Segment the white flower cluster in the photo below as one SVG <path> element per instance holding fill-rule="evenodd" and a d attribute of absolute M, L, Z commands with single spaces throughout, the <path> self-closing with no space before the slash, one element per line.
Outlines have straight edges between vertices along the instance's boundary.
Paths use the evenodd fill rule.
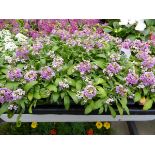
<path fill-rule="evenodd" d="M 140 31 L 144 31 L 145 27 L 146 29 L 146 24 L 145 24 L 143 19 L 121 19 L 119 23 L 119 25 L 123 25 L 128 26 L 135 24 L 136 24 L 135 30 Z"/>
<path fill-rule="evenodd" d="M 24 91 L 21 89 L 16 89 L 18 90 L 13 91 L 13 95 L 12 93 L 13 97 L 14 100 L 21 99 L 24 94 L 25 96 L 25 91 Z"/>
<path fill-rule="evenodd" d="M 64 80 L 59 82 L 59 85 L 60 89 L 70 88 L 69 87 L 68 81 L 69 80 L 65 79 Z"/>
<path fill-rule="evenodd" d="M 4 30 L 0 31 L 0 38 L 3 39 L 4 43 L 5 48 L 4 46 L 5 51 L 6 50 L 13 51 L 16 49 L 17 49 L 16 43 L 15 45 L 13 38 L 12 40 L 10 31 L 3 29 Z"/>
<path fill-rule="evenodd" d="M 114 100 L 113 98 L 109 98 L 106 100 L 106 104 L 109 104 L 115 101 Z"/>
<path fill-rule="evenodd" d="M 17 111 L 18 107 L 16 105 L 11 104 L 11 106 L 10 104 L 8 108 L 9 110 L 13 110 Z"/>
<path fill-rule="evenodd" d="M 24 35 L 20 33 L 19 33 L 14 37 L 17 38 L 18 41 L 22 43 L 27 42 L 28 37 L 27 37 Z"/>

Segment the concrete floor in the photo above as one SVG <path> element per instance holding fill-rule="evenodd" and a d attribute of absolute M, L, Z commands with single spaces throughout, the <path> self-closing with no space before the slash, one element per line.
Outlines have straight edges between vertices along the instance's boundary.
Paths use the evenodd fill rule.
<path fill-rule="evenodd" d="M 144 122 L 135 122 L 135 124 L 137 128 L 139 135 L 155 135 L 155 121 L 146 121 Z M 113 134 L 116 135 L 128 135 L 130 134 L 128 128 L 127 123 L 125 122 L 111 122 L 111 126 L 113 129 Z"/>

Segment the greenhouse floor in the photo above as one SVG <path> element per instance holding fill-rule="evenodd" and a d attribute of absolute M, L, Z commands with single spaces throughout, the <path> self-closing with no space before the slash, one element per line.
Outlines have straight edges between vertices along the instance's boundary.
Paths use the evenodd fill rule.
<path fill-rule="evenodd" d="M 137 128 L 139 135 L 155 135 L 155 121 L 144 121 L 146 122 L 140 121 L 142 122 L 135 122 L 135 124 Z M 114 130 L 113 134 L 118 135 L 128 135 L 130 134 L 128 128 L 127 123 L 125 122 L 112 122 L 111 124 L 113 128 L 113 132 Z"/>

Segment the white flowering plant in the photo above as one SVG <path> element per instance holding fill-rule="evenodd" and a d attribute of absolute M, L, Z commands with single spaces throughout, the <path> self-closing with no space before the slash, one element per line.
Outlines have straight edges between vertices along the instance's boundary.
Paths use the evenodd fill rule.
<path fill-rule="evenodd" d="M 65 27 L 61 27 L 60 21 L 54 21 L 55 27 L 51 28 L 50 33 L 47 25 L 48 22 L 43 24 L 43 28 L 35 25 L 35 28 L 31 29 L 34 26 L 29 22 L 30 24 L 25 26 L 23 23 L 19 27 L 18 32 L 4 28 L 0 32 L 0 102 L 1 106 L 0 111 L 0 115 L 4 113 L 8 113 L 8 117 L 12 117 L 14 113 L 19 113 L 20 115 L 25 112 L 25 109 L 28 109 L 29 113 L 33 113 L 33 108 L 40 104 L 58 104 L 63 103 L 66 110 L 68 110 L 72 104 L 78 104 L 85 109 L 85 114 L 88 114 L 97 109 L 100 114 L 110 111 L 115 118 L 116 114 L 114 106 L 116 106 L 121 116 L 125 112 L 129 115 L 128 100 L 131 99 L 136 104 L 141 104 L 144 110 L 147 110 L 151 108 L 155 99 L 154 91 L 155 93 L 155 58 L 154 56 L 155 52 L 154 43 L 151 39 L 146 41 L 140 40 L 123 39 L 119 37 L 115 37 L 105 32 L 101 31 L 100 26 L 85 24 L 81 27 L 77 28 L 73 31 Z"/>

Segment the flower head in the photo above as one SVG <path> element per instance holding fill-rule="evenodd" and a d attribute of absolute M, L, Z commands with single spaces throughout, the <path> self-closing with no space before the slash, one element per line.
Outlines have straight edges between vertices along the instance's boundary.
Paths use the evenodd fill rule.
<path fill-rule="evenodd" d="M 16 57 L 20 59 L 18 60 L 27 60 L 28 59 L 29 51 L 25 48 L 21 49 L 18 49 L 16 52 Z"/>
<path fill-rule="evenodd" d="M 32 129 L 37 128 L 38 124 L 37 122 L 32 122 L 31 124 L 31 128 L 34 128 Z"/>
<path fill-rule="evenodd" d="M 12 91 L 10 89 L 6 88 L 0 88 L 0 103 L 3 104 L 4 102 L 8 102 L 12 101 L 13 97 L 12 95 Z"/>
<path fill-rule="evenodd" d="M 81 74 L 89 73 L 90 72 L 92 67 L 90 62 L 85 60 L 85 61 L 79 63 L 81 64 L 79 64 L 75 67 L 77 71 L 78 70 Z"/>
<path fill-rule="evenodd" d="M 155 64 L 155 57 L 147 56 L 149 57 L 147 57 L 143 60 L 142 65 L 143 66 L 147 68 L 153 68 Z"/>
<path fill-rule="evenodd" d="M 61 65 L 62 66 L 64 61 L 63 58 L 56 56 L 58 57 L 54 57 L 52 64 L 53 69 L 54 68 L 61 69 Z"/>
<path fill-rule="evenodd" d="M 52 135 L 56 135 L 57 133 L 56 129 L 52 129 L 51 131 L 50 129 L 50 134 Z"/>
<path fill-rule="evenodd" d="M 32 71 L 27 72 L 24 77 L 25 80 L 28 81 L 33 81 L 37 79 L 37 75 L 36 71 L 30 70 Z"/>
<path fill-rule="evenodd" d="M 24 94 L 25 96 L 25 91 L 22 90 L 22 89 L 18 89 L 12 92 L 13 100 L 17 100 L 22 98 L 23 96 Z"/>
<path fill-rule="evenodd" d="M 131 85 L 137 84 L 139 79 L 138 75 L 137 75 L 133 73 L 129 72 L 126 78 L 126 80 L 128 84 L 133 84 Z"/>
<path fill-rule="evenodd" d="M 104 128 L 109 129 L 110 129 L 111 126 L 109 122 L 104 122 L 103 124 Z"/>
<path fill-rule="evenodd" d="M 96 125 L 97 129 L 101 129 L 103 125 L 102 122 L 96 122 Z"/>
<path fill-rule="evenodd" d="M 153 73 L 154 72 L 144 72 L 140 77 L 140 79 L 145 86 L 147 86 L 154 85 L 155 83 L 155 77 Z"/>
<path fill-rule="evenodd" d="M 83 94 L 86 98 L 91 99 L 96 96 L 96 94 L 97 92 L 95 87 L 91 85 L 88 85 L 84 88 L 83 93 Z"/>
<path fill-rule="evenodd" d="M 117 86 L 116 87 L 116 93 L 121 94 L 119 95 L 124 96 L 127 92 L 127 90 L 121 85 Z"/>
<path fill-rule="evenodd" d="M 122 68 L 117 62 L 113 62 L 111 63 L 107 66 L 106 70 L 109 75 L 113 74 L 117 74 Z"/>
<path fill-rule="evenodd" d="M 40 72 L 41 76 L 41 78 L 48 80 L 52 78 L 54 75 L 55 77 L 55 71 L 54 73 L 53 69 L 48 66 L 46 66 L 42 68 Z"/>
<path fill-rule="evenodd" d="M 22 77 L 21 69 L 17 68 L 15 69 L 9 70 L 7 74 L 8 74 L 8 78 L 13 81 L 16 79 L 18 79 Z"/>
<path fill-rule="evenodd" d="M 93 135 L 94 133 L 93 129 L 91 128 L 87 130 L 86 133 L 88 135 Z"/>

